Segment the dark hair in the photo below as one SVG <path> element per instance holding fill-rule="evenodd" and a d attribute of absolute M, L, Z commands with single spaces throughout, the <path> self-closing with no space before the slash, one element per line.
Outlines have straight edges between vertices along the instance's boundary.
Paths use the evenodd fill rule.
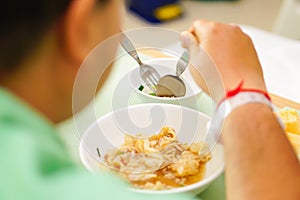
<path fill-rule="evenodd" d="M 24 1 L 14 0 L 5 0 L 1 2 L 0 15 L 0 23 L 1 27 L 0 36 L 0 72 L 10 72 L 16 69 L 16 68 L 21 61 L 32 52 L 39 43 L 45 34 L 53 24 L 56 21 L 64 14 L 69 4 L 73 0 L 28 0 Z M 102 3 L 109 0 L 98 0 Z"/>
<path fill-rule="evenodd" d="M 0 71 L 12 71 L 26 55 L 32 52 L 34 48 L 39 42 L 55 20 L 62 15 L 67 7 L 70 0 L 32 0 L 24 1 L 4 0 L 5 3 L 1 5 L 0 21 L 1 25 L 0 40 L 1 47 L 0 54 Z"/>

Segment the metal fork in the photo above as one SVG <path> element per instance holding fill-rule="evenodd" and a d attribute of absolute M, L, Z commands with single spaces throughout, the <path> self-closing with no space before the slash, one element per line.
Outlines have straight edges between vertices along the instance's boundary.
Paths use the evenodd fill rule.
<path fill-rule="evenodd" d="M 158 82 L 161 77 L 159 73 L 151 66 L 145 64 L 141 61 L 135 48 L 129 39 L 125 34 L 126 33 L 121 33 L 121 40 L 120 42 L 122 46 L 126 51 L 126 52 L 134 58 L 138 63 L 140 67 L 140 68 L 139 72 L 142 79 L 146 84 L 149 89 L 156 94 L 156 87 Z"/>
<path fill-rule="evenodd" d="M 185 52 L 181 55 L 181 57 L 178 61 L 177 65 L 176 66 L 176 76 L 178 76 L 178 77 L 184 72 L 187 67 L 189 63 L 189 55 L 187 51 L 183 51 Z"/>

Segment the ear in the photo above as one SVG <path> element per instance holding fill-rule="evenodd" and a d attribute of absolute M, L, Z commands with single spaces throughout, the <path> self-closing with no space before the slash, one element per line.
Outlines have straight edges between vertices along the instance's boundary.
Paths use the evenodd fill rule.
<path fill-rule="evenodd" d="M 72 2 L 71 0 L 64 17 L 61 24 L 61 28 L 60 32 L 61 36 L 61 43 L 65 56 L 72 60 L 76 63 L 81 63 L 84 59 L 90 50 L 89 47 L 89 21 L 93 11 L 95 4 L 95 0 L 76 0 Z"/>

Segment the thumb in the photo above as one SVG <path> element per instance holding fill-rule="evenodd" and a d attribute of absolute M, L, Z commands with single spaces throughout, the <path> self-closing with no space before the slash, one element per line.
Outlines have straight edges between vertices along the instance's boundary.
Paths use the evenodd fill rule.
<path fill-rule="evenodd" d="M 197 44 L 197 41 L 195 37 L 192 33 L 188 31 L 183 31 L 185 32 L 182 32 L 179 38 L 181 42 L 182 47 L 188 49 L 192 46 L 190 45 L 194 45 Z"/>
<path fill-rule="evenodd" d="M 187 49 L 189 51 L 190 55 L 197 55 L 200 51 L 200 47 L 199 43 L 198 43 L 196 38 L 191 32 L 185 31 L 186 32 L 182 32 L 179 38 L 181 42 L 182 47 Z"/>

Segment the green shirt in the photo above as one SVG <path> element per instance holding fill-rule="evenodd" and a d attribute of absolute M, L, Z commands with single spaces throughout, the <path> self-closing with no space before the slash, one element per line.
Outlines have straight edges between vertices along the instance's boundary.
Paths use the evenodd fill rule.
<path fill-rule="evenodd" d="M 128 185 L 116 177 L 106 173 L 100 174 L 90 174 L 80 166 L 73 162 L 59 138 L 54 126 L 50 122 L 27 105 L 19 100 L 12 94 L 0 87 L 0 187 L 0 200 L 36 200 L 68 200 L 97 199 L 102 200 L 106 199 L 111 200 L 118 199 L 122 200 L 165 199 L 191 199 L 191 196 L 171 195 L 158 196 L 141 194 L 128 190 Z"/>

